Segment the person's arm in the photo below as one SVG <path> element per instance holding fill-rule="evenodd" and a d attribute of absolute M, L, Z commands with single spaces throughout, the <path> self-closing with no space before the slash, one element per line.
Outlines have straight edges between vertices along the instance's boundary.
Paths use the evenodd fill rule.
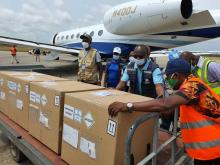
<path fill-rule="evenodd" d="M 126 82 L 121 80 L 117 86 L 116 87 L 117 90 L 121 90 L 122 92 L 125 88 Z"/>
<path fill-rule="evenodd" d="M 96 62 L 97 68 L 99 72 L 99 82 L 101 83 L 103 73 L 103 69 L 101 61 L 101 57 L 98 51 L 96 53 Z"/>
<path fill-rule="evenodd" d="M 188 102 L 188 100 L 178 95 L 172 95 L 170 96 L 162 99 L 147 101 L 143 102 L 139 102 L 133 103 L 134 109 L 133 109 L 134 111 L 149 112 L 162 112 L 167 111 L 181 105 L 187 104 Z M 128 111 L 127 108 L 127 103 L 115 102 L 111 104 L 108 109 L 109 115 L 112 117 L 117 116 L 118 112 L 124 112 Z"/>
<path fill-rule="evenodd" d="M 125 88 L 127 80 L 128 82 L 129 80 L 129 76 L 127 72 L 127 69 L 125 69 L 123 75 L 122 74 L 121 80 L 117 86 L 116 89 L 118 90 L 122 90 L 122 92 Z"/>
<path fill-rule="evenodd" d="M 100 62 L 97 63 L 97 68 L 99 72 L 99 81 L 100 83 L 102 78 L 103 72 L 103 70 L 102 63 Z"/>
<path fill-rule="evenodd" d="M 164 88 L 162 84 L 155 84 L 156 92 L 158 97 L 160 97 L 164 95 Z"/>
<path fill-rule="evenodd" d="M 163 86 L 164 82 L 162 74 L 160 69 L 158 68 L 154 70 L 153 73 L 153 82 L 154 82 L 157 95 L 158 96 L 160 97 L 164 95 L 164 88 Z"/>

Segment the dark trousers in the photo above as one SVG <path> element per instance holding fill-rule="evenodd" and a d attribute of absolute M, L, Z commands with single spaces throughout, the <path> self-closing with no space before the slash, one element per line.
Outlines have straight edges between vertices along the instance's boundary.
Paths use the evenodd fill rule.
<path fill-rule="evenodd" d="M 199 160 L 195 159 L 194 161 L 194 165 L 220 165 L 220 158 L 216 158 L 218 159 L 208 160 L 203 161 L 205 160 Z"/>

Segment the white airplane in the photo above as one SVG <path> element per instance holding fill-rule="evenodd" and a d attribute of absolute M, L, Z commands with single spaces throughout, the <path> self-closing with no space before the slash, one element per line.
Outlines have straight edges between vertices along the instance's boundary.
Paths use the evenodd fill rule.
<path fill-rule="evenodd" d="M 96 48 L 101 54 L 103 58 L 111 57 L 113 48 L 117 46 L 121 48 L 123 54 L 127 55 L 138 44 L 145 44 L 150 46 L 153 51 L 171 48 L 190 44 L 215 38 L 220 36 L 220 10 L 200 10 L 195 2 L 191 0 L 137 0 L 135 1 L 131 1 L 114 7 L 105 13 L 103 22 L 105 24 L 96 25 L 57 33 L 53 36 L 51 45 L 39 43 L 35 43 L 23 40 L 17 40 L 10 38 L 6 41 L 4 37 L 0 37 L 0 43 L 4 42 L 27 45 L 33 45 L 33 47 L 40 47 L 57 51 L 63 51 L 69 53 L 77 54 L 78 50 L 82 48 L 80 36 L 85 33 L 89 34 L 93 37 L 92 47 Z"/>

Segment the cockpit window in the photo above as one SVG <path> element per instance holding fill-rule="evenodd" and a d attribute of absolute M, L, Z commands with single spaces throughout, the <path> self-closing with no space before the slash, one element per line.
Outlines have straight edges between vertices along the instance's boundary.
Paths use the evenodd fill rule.
<path fill-rule="evenodd" d="M 98 33 L 99 36 L 102 36 L 103 32 L 103 30 L 99 30 Z"/>
<path fill-rule="evenodd" d="M 92 37 L 94 36 L 94 32 L 93 30 L 90 34 L 91 38 Z"/>
<path fill-rule="evenodd" d="M 76 37 L 77 38 L 81 37 L 80 36 L 80 33 L 78 33 Z"/>

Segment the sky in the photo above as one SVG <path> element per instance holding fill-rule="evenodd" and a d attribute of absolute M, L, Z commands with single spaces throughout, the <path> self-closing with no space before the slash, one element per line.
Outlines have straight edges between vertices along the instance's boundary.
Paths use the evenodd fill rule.
<path fill-rule="evenodd" d="M 118 4 L 118 2 L 126 2 L 126 0 L 113 0 L 109 1 L 103 0 L 82 0 L 78 1 L 74 0 L 10 0 L 4 1 L 2 0 L 0 4 L 0 35 L 14 37 L 36 41 L 44 42 L 48 42 L 56 32 L 68 30 L 84 26 L 93 25 L 98 23 L 102 23 L 103 16 L 106 10 L 107 10 L 113 6 Z"/>
<path fill-rule="evenodd" d="M 52 37 L 56 32 L 68 30 L 73 29 L 80 27 L 92 25 L 102 23 L 103 16 L 106 11 L 112 7 L 118 4 L 129 1 L 130 0 L 113 0 L 109 1 L 105 0 L 47 0 L 10 0 L 4 1 L 2 0 L 0 4 L 0 36 L 6 36 L 41 42 L 49 42 Z M 201 9 L 212 8 L 216 9 L 220 8 L 220 0 L 193 0 Z"/>

